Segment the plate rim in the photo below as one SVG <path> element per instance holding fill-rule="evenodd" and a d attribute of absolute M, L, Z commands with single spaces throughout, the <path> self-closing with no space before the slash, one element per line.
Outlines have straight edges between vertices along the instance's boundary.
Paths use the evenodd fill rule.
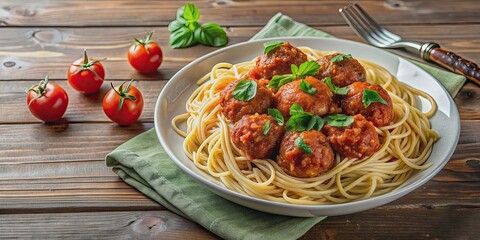
<path fill-rule="evenodd" d="M 458 144 L 461 129 L 459 112 L 453 99 L 444 86 L 437 81 L 436 82 L 441 88 L 447 97 L 450 105 L 450 114 L 449 118 L 453 118 L 456 123 L 455 129 L 457 133 L 454 140 L 455 146 L 451 148 L 445 156 L 445 159 L 429 173 L 424 177 L 413 183 L 402 187 L 396 192 L 397 188 L 387 193 L 377 196 L 361 200 L 344 203 L 324 205 L 304 205 L 288 203 L 276 202 L 238 193 L 223 186 L 220 186 L 197 174 L 183 164 L 170 148 L 167 147 L 166 140 L 160 131 L 159 115 L 163 97 L 168 94 L 166 89 L 175 83 L 171 81 L 184 72 L 188 71 L 190 67 L 211 57 L 228 51 L 231 49 L 254 43 L 263 42 L 274 40 L 299 40 L 303 39 L 310 40 L 323 40 L 347 43 L 360 46 L 363 48 L 373 49 L 382 51 L 390 57 L 396 58 L 400 60 L 404 60 L 419 70 L 429 75 L 436 80 L 431 74 L 402 57 L 376 47 L 359 42 L 343 39 L 327 37 L 275 37 L 242 42 L 219 49 L 206 54 L 196 59 L 180 69 L 177 73 L 173 75 L 158 96 L 154 110 L 154 126 L 157 137 L 164 150 L 174 163 L 181 169 L 196 181 L 204 185 L 211 191 L 223 198 L 228 199 L 215 192 L 219 191 L 225 194 L 250 202 L 257 204 L 293 210 L 303 210 L 311 212 L 326 210 L 330 210 L 339 206 L 346 207 L 358 208 L 367 203 L 380 200 L 381 204 L 375 204 L 376 206 L 366 208 L 369 209 L 386 204 L 398 199 L 423 185 L 433 178 L 439 172 L 440 172 L 451 158 Z M 300 216 L 294 214 L 291 216 Z"/>

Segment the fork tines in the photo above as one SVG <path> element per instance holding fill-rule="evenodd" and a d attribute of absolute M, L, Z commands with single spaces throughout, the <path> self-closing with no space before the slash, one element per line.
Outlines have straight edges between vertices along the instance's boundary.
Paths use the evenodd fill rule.
<path fill-rule="evenodd" d="M 354 4 L 350 4 L 338 10 L 339 11 L 353 30 L 359 35 L 365 39 L 372 44 L 379 47 L 389 47 L 389 45 L 401 40 L 401 37 L 389 31 L 382 27 L 370 16 L 361 8 L 359 4 L 355 3 Z"/>

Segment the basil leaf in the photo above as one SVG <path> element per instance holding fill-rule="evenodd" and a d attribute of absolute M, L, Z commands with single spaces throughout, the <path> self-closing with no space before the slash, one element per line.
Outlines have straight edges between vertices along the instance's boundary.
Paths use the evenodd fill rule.
<path fill-rule="evenodd" d="M 292 75 L 296 78 L 298 75 L 299 68 L 295 64 L 291 64 L 291 69 Z"/>
<path fill-rule="evenodd" d="M 363 104 L 365 108 L 369 106 L 370 104 L 375 102 L 379 102 L 383 104 L 388 105 L 388 103 L 379 95 L 377 91 L 365 88 L 364 89 L 362 99 Z"/>
<path fill-rule="evenodd" d="M 296 79 L 290 74 L 285 74 L 287 75 L 276 75 L 272 77 L 267 86 L 268 88 L 272 88 L 277 89 L 286 84 Z"/>
<path fill-rule="evenodd" d="M 338 55 L 330 59 L 331 64 L 332 63 L 339 62 L 344 60 L 344 58 L 352 58 L 351 54 L 342 54 Z"/>
<path fill-rule="evenodd" d="M 269 121 L 271 120 L 267 120 L 264 124 L 262 128 L 262 132 L 264 136 L 265 135 L 266 136 L 270 130 L 272 125 L 273 124 Z"/>
<path fill-rule="evenodd" d="M 313 60 L 302 63 L 299 67 L 297 73 L 294 75 L 297 76 L 299 78 L 304 78 L 307 76 L 313 76 L 318 73 L 320 66 L 316 61 Z M 292 73 L 293 75 L 293 70 Z"/>
<path fill-rule="evenodd" d="M 185 26 L 184 23 L 179 22 L 178 20 L 173 20 L 175 21 L 170 22 L 168 26 L 168 30 L 171 32 L 177 31 L 179 29 Z"/>
<path fill-rule="evenodd" d="M 233 91 L 233 96 L 236 100 L 243 101 L 248 101 L 252 99 L 253 99 L 256 94 L 257 88 L 257 83 L 253 80 L 241 80 L 235 87 Z"/>
<path fill-rule="evenodd" d="M 299 86 L 300 90 L 302 90 L 304 92 L 308 93 L 310 95 L 314 95 L 317 91 L 318 90 L 311 85 L 311 84 L 302 79 Z"/>
<path fill-rule="evenodd" d="M 216 24 L 217 23 L 209 22 L 211 23 L 206 23 L 204 24 L 199 28 L 195 30 L 195 40 L 204 45 L 209 46 L 218 47 L 226 45 L 228 43 L 228 39 L 226 34 L 224 30 L 222 29 L 220 25 Z"/>
<path fill-rule="evenodd" d="M 184 18 L 184 10 L 185 6 L 183 6 L 179 8 L 178 9 L 176 13 L 176 21 L 177 21 L 182 24 L 184 24 L 188 21 Z"/>
<path fill-rule="evenodd" d="M 307 145 L 301 137 L 298 137 L 295 141 L 295 145 L 299 148 L 306 154 L 311 154 L 313 151 L 308 144 Z"/>
<path fill-rule="evenodd" d="M 337 95 L 346 95 L 348 93 L 349 89 L 348 87 L 339 87 L 335 85 L 331 82 L 331 78 L 329 77 L 328 77 L 324 79 L 325 82 L 332 92 L 333 93 Z"/>
<path fill-rule="evenodd" d="M 271 41 L 263 43 L 264 49 L 264 54 L 268 54 L 269 52 L 282 45 L 283 45 L 283 42 L 281 41 Z"/>
<path fill-rule="evenodd" d="M 184 26 L 174 31 L 170 36 L 169 45 L 173 48 L 183 48 L 188 47 L 196 43 L 195 39 L 194 38 L 194 34 L 188 27 Z"/>
<path fill-rule="evenodd" d="M 200 14 L 197 7 L 193 4 L 191 3 L 187 3 L 183 8 L 183 18 L 185 19 L 189 22 L 195 22 L 199 20 Z"/>
<path fill-rule="evenodd" d="M 354 122 L 354 118 L 352 116 L 348 116 L 343 114 L 332 114 L 334 115 L 330 115 L 324 118 L 324 120 L 328 126 L 329 125 L 335 127 L 347 127 L 352 123 Z"/>
<path fill-rule="evenodd" d="M 323 119 L 319 116 L 317 115 L 313 115 L 312 119 L 309 121 L 315 121 L 315 122 L 312 127 L 314 129 L 318 131 L 321 130 L 324 124 L 324 123 Z"/>
<path fill-rule="evenodd" d="M 291 131 L 298 131 L 311 130 L 307 128 L 310 121 L 312 115 L 306 112 L 302 112 L 291 116 L 287 122 L 286 125 L 286 130 Z"/>
<path fill-rule="evenodd" d="M 304 113 L 304 111 L 302 107 L 300 107 L 302 106 L 296 103 L 294 103 L 290 108 L 290 112 L 289 110 L 290 115 L 301 114 L 299 113 Z"/>
<path fill-rule="evenodd" d="M 284 124 L 284 118 L 282 114 L 278 109 L 274 108 L 269 108 L 267 111 L 268 115 L 269 115 L 281 126 L 285 125 Z"/>

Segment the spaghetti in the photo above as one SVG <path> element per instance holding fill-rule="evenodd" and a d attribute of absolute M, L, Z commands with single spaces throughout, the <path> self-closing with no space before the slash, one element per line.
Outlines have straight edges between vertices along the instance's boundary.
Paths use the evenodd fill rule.
<path fill-rule="evenodd" d="M 335 155 L 335 167 L 318 176 L 310 178 L 298 178 L 287 175 L 273 159 L 258 159 L 250 160 L 243 156 L 231 141 L 230 130 L 233 124 L 224 117 L 220 105 L 220 93 L 229 83 L 242 78 L 255 66 L 255 60 L 236 64 L 222 63 L 215 65 L 211 71 L 196 83 L 201 86 L 195 90 L 186 103 L 186 113 L 175 117 L 172 121 L 172 126 L 176 132 L 185 138 L 183 146 L 185 154 L 200 169 L 221 181 L 228 189 L 251 196 L 272 201 L 304 205 L 335 204 L 356 201 L 388 193 L 406 181 L 415 171 L 428 168 L 432 163 L 425 163 L 431 153 L 433 144 L 438 138 L 437 132 L 431 130 L 429 119 L 436 112 L 436 102 L 427 94 L 400 82 L 385 69 L 374 63 L 364 60 L 358 60 L 366 71 L 367 82 L 380 85 L 387 90 L 393 102 L 394 120 L 390 125 L 375 128 L 381 139 L 381 148 L 371 156 L 362 161 L 355 159 L 342 158 L 339 154 Z M 299 47 L 309 58 L 314 60 L 329 53 L 305 47 Z M 431 104 L 431 109 L 425 113 L 416 108 L 418 96 L 425 99 Z M 179 125 L 186 120 L 187 132 L 180 129 Z"/>

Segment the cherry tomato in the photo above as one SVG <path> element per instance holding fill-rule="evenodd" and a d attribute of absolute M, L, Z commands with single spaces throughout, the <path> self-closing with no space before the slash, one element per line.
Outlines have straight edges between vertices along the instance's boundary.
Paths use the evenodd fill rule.
<path fill-rule="evenodd" d="M 105 71 L 103 65 L 99 62 L 102 60 L 96 60 L 88 57 L 85 49 L 83 58 L 78 59 L 72 63 L 68 69 L 67 74 L 68 82 L 73 88 L 81 93 L 86 94 L 92 93 L 98 90 L 101 86 L 104 80 L 105 75 Z"/>
<path fill-rule="evenodd" d="M 68 104 L 68 96 L 65 90 L 60 86 L 54 83 L 49 83 L 48 76 L 46 76 L 44 80 L 40 81 L 38 84 L 34 85 L 28 90 L 27 99 L 27 104 L 30 111 L 35 117 L 46 122 L 51 122 L 59 119 L 63 116 L 66 111 Z"/>
<path fill-rule="evenodd" d="M 156 71 L 161 64 L 163 59 L 163 54 L 159 44 L 151 40 L 153 32 L 150 32 L 148 36 L 144 39 L 140 40 L 135 37 L 135 43 L 129 48 L 128 55 L 128 60 L 131 66 L 138 71 L 142 73 L 148 73 Z"/>
<path fill-rule="evenodd" d="M 102 103 L 103 109 L 106 115 L 113 121 L 121 125 L 129 125 L 133 123 L 138 119 L 142 112 L 144 104 L 143 97 L 141 93 L 136 87 L 132 85 L 133 79 L 131 80 L 124 89 L 124 82 L 116 88 L 111 84 L 112 88 L 105 96 Z"/>

